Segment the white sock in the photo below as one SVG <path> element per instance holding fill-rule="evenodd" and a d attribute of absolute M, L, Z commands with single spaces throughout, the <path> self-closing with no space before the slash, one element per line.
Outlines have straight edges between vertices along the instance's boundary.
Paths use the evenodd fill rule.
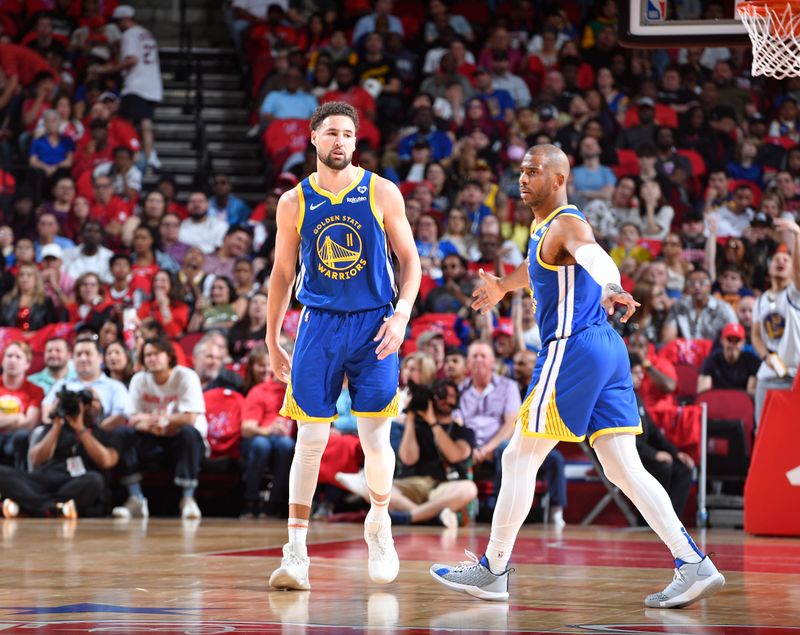
<path fill-rule="evenodd" d="M 558 441 L 522 435 L 521 427 L 517 427 L 511 440 L 502 457 L 502 482 L 492 520 L 492 526 L 490 538 L 486 551 L 490 571 L 499 574 L 505 571 L 509 562 L 517 534 L 532 506 L 536 484 L 536 474 L 548 453 L 556 446 Z"/>
<path fill-rule="evenodd" d="M 309 523 L 308 519 L 288 518 L 288 534 L 289 542 L 295 553 L 303 557 L 307 557 L 307 548 L 306 543 Z"/>
<path fill-rule="evenodd" d="M 364 472 L 365 478 L 370 491 L 371 508 L 368 514 L 368 519 L 374 521 L 382 521 L 388 519 L 389 496 L 391 492 L 395 466 L 395 455 L 390 443 L 390 434 L 391 420 L 374 418 L 358 417 L 357 422 L 359 437 L 365 457 Z"/>
<path fill-rule="evenodd" d="M 668 495 L 662 486 L 644 467 L 636 449 L 634 434 L 620 433 L 600 436 L 594 444 L 594 448 L 601 463 L 606 477 L 621 490 L 634 504 L 649 525 L 657 534 L 670 550 L 674 558 L 689 563 L 696 563 L 702 561 L 704 555 L 695 544 L 675 513 Z"/>
<path fill-rule="evenodd" d="M 552 524 L 557 527 L 560 526 L 564 526 L 565 522 L 563 516 L 563 508 L 558 507 L 552 510 Z"/>
<path fill-rule="evenodd" d="M 366 519 L 370 521 L 381 522 L 385 520 L 389 517 L 388 511 L 389 503 L 388 498 L 382 501 L 376 501 L 374 497 L 370 494 L 370 500 L 371 506 Z"/>

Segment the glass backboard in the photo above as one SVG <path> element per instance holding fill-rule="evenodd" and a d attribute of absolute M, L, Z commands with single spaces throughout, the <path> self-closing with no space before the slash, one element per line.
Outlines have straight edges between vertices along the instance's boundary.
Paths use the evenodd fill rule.
<path fill-rule="evenodd" d="M 619 41 L 624 46 L 639 48 L 702 46 L 748 46 L 750 42 L 745 29 L 735 11 L 738 0 L 619 0 Z"/>

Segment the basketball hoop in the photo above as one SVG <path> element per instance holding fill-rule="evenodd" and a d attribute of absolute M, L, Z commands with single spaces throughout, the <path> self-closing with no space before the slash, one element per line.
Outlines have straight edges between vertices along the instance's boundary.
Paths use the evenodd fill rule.
<path fill-rule="evenodd" d="M 779 79 L 800 76 L 800 0 L 748 0 L 740 3 L 737 7 L 737 12 L 749 35 L 752 45 L 753 60 L 752 69 L 752 76 L 762 75 Z"/>

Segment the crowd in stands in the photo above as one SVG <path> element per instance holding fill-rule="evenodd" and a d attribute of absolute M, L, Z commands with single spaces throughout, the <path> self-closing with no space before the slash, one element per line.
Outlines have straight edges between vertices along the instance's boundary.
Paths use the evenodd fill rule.
<path fill-rule="evenodd" d="M 194 498 L 202 462 L 222 456 L 243 462 L 245 515 L 285 513 L 294 423 L 278 415 L 285 388 L 272 377 L 263 345 L 278 198 L 315 169 L 316 151 L 309 145 L 307 120 L 318 104 L 337 99 L 353 105 L 362 119 L 354 162 L 398 183 L 423 265 L 423 283 L 404 348 L 401 382 L 405 409 L 392 432 L 400 465 L 393 509 L 395 522 L 457 522 L 478 494 L 491 506 L 504 449 L 541 346 L 530 296 L 518 291 L 485 317 L 469 308 L 478 270 L 509 273 L 525 259 L 533 216 L 518 196 L 518 169 L 528 147 L 542 142 L 560 145 L 573 163 L 568 192 L 622 272 L 624 286 L 642 306 L 629 323 L 610 317 L 628 345 L 646 427 L 642 451 L 681 509 L 696 456 L 695 420 L 683 406 L 708 389 L 737 390 L 753 396 L 757 418 L 767 389 L 788 389 L 800 360 L 797 277 L 800 273 L 800 83 L 751 77 L 749 48 L 629 50 L 618 45 L 617 3 L 503 1 L 454 3 L 441 0 L 322 1 L 235 0 L 224 11 L 253 105 L 251 133 L 263 136 L 265 196 L 253 209 L 232 190 L 230 175 L 220 172 L 191 191 L 180 191 L 171 175 L 159 172 L 150 122 L 161 89 L 131 87 L 130 76 L 142 62 L 124 46 L 124 34 L 137 26 L 133 9 L 112 1 L 0 2 L 0 278 L 3 372 L 0 390 L 1 492 L 8 478 L 22 490 L 17 472 L 113 470 L 128 490 L 128 501 L 113 510 L 118 517 L 146 515 L 141 476 L 159 459 L 173 471 L 185 518 L 201 514 Z M 363 494 L 359 450 L 345 385 L 321 478 L 320 516 L 335 510 L 343 489 Z M 70 507 L 53 474 L 38 479 L 35 501 L 11 501 L 26 513 L 100 513 L 111 508 L 100 482 L 91 478 Z M 557 525 L 567 501 L 562 455 L 555 451 L 543 473 Z M 62 387 L 92 391 L 79 416 L 52 417 Z M 284 325 L 288 348 L 298 323 L 296 309 Z M 154 189 L 143 191 L 143 174 L 154 169 L 160 178 Z M 264 471 L 271 473 L 270 499 L 264 503 Z M 717 10 L 730 0 L 710 1 L 704 11 Z M 93 434 L 107 453 L 86 440 Z"/>

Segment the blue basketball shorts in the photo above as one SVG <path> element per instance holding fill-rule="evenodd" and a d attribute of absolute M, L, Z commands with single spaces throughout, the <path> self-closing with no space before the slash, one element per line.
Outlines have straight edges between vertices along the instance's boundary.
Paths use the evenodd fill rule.
<path fill-rule="evenodd" d="M 394 313 L 390 305 L 377 309 L 348 313 L 327 311 L 306 307 L 302 310 L 292 361 L 291 378 L 280 414 L 298 421 L 329 422 L 336 418 L 336 403 L 342 390 L 345 373 L 352 402 L 352 413 L 357 416 L 382 418 L 396 417 L 399 409 L 398 383 L 399 379 L 399 361 L 396 353 L 378 361 L 376 350 L 380 342 L 373 341 L 384 321 Z"/>
<path fill-rule="evenodd" d="M 553 340 L 546 345 L 539 354 L 532 378 L 517 421 L 526 435 L 566 441 L 580 442 L 588 435 L 591 446 L 600 435 L 622 432 L 641 433 L 642 429 L 633 387 L 627 350 L 621 337 L 606 323 L 589 327 L 566 338 Z"/>

